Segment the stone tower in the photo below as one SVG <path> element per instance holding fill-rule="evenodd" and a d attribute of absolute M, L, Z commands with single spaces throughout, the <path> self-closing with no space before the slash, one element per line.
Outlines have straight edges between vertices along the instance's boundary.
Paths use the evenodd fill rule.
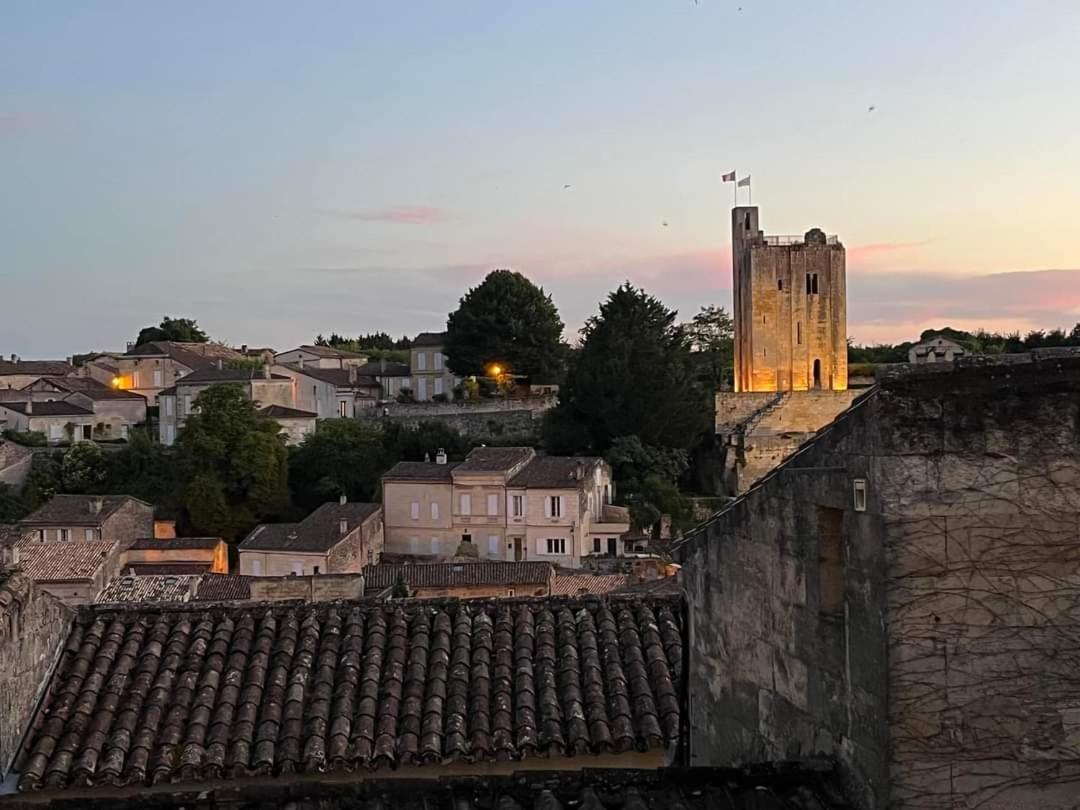
<path fill-rule="evenodd" d="M 758 207 L 736 207 L 732 209 L 735 343 L 735 392 L 774 392 L 820 390 L 846 391 L 847 385 L 846 277 L 844 248 L 835 236 L 827 236 L 818 228 L 811 229 L 803 237 L 767 236 L 758 228 Z"/>

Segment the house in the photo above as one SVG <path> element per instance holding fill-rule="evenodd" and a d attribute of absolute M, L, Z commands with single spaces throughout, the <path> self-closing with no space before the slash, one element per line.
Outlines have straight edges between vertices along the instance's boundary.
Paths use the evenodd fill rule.
<path fill-rule="evenodd" d="M 29 399 L 24 401 L 0 401 L 0 431 L 7 430 L 16 433 L 37 432 L 43 434 L 49 444 L 62 444 L 92 440 L 95 421 L 93 410 L 65 400 L 36 402 Z"/>
<path fill-rule="evenodd" d="M 362 366 L 368 362 L 367 355 L 326 346 L 314 345 L 304 345 L 295 349 L 277 354 L 274 359 L 275 363 L 282 365 L 302 365 L 308 367 L 328 369 L 338 369 Z"/>
<path fill-rule="evenodd" d="M 15 545 L 12 565 L 37 586 L 65 604 L 73 606 L 91 604 L 99 592 L 119 573 L 120 557 L 120 544 L 111 540 L 83 540 L 63 545 L 56 543 L 43 543 L 25 537 Z"/>
<path fill-rule="evenodd" d="M 247 360 L 243 354 L 223 345 L 211 342 L 201 343 L 165 341 L 153 341 L 132 348 L 119 358 L 119 374 L 114 383 L 115 387 L 143 395 L 149 406 L 158 406 L 158 396 L 163 389 L 170 388 L 179 380 L 195 371 L 214 367 L 218 362 L 241 361 Z"/>
<path fill-rule="evenodd" d="M 146 399 L 141 395 L 109 386 L 89 377 L 42 377 L 21 390 L 37 402 L 59 400 L 69 402 L 94 412 L 95 418 L 92 434 L 93 438 L 103 440 L 126 439 L 131 428 L 146 422 Z"/>
<path fill-rule="evenodd" d="M 921 364 L 939 362 L 950 362 L 966 354 L 965 348 L 959 343 L 940 336 L 934 336 L 911 347 L 908 353 L 909 362 Z"/>
<path fill-rule="evenodd" d="M 28 530 L 35 542 L 56 542 L 106 540 L 121 543 L 125 548 L 140 537 L 152 536 L 154 526 L 152 505 L 130 496 L 106 496 L 59 494 L 17 524 L 20 528 Z"/>
<path fill-rule="evenodd" d="M 327 368 L 309 365 L 302 360 L 297 365 L 280 365 L 275 367 L 279 373 L 290 378 L 294 383 L 295 402 L 292 407 L 317 414 L 317 418 L 352 418 L 371 411 L 380 399 L 381 391 L 377 378 L 364 373 L 366 367 L 353 365 L 342 368 Z"/>
<path fill-rule="evenodd" d="M 441 450 L 433 462 L 399 462 L 381 479 L 388 553 L 443 557 L 455 554 L 462 542 L 474 545 L 482 558 L 500 560 L 538 560 L 578 568 L 583 557 L 595 553 L 621 553 L 620 537 L 631 528 L 627 510 L 609 504 L 613 493 L 610 467 L 600 458 L 538 456 L 531 447 L 489 448 L 475 448 L 462 464 L 449 463 Z"/>
<path fill-rule="evenodd" d="M 160 442 L 166 446 L 172 445 L 188 416 L 192 413 L 198 394 L 215 385 L 235 385 L 259 408 L 277 404 L 292 408 L 294 404 L 293 381 L 285 375 L 272 373 L 270 365 L 264 365 L 259 369 L 248 367 L 228 367 L 219 359 L 209 366 L 188 374 L 179 380 L 174 387 L 159 392 L 159 434 Z"/>
<path fill-rule="evenodd" d="M 294 446 L 302 443 L 305 438 L 315 432 L 317 417 L 316 413 L 275 404 L 264 407 L 258 410 L 258 414 L 264 418 L 271 419 L 278 424 L 285 439 L 287 445 Z"/>
<path fill-rule="evenodd" d="M 12 441 L 0 438 L 0 485 L 5 485 L 20 490 L 31 470 L 33 455 L 33 451 L 29 448 Z"/>
<path fill-rule="evenodd" d="M 443 352 L 446 336 L 446 332 L 438 333 L 425 332 L 418 335 L 412 342 L 410 350 L 410 371 L 413 395 L 418 402 L 430 401 L 435 397 L 453 398 L 453 389 L 460 383 L 460 379 L 454 376 L 446 366 L 446 358 Z"/>
<path fill-rule="evenodd" d="M 393 588 L 402 580 L 409 587 L 409 595 L 415 598 L 508 598 L 518 596 L 546 596 L 552 593 L 552 585 L 556 578 L 554 566 L 546 562 L 453 561 L 445 563 L 415 564 L 380 564 L 364 567 L 365 587 L 379 591 Z"/>
<path fill-rule="evenodd" d="M 75 367 L 66 361 L 30 361 L 22 360 L 13 353 L 8 361 L 0 358 L 0 389 L 21 389 L 42 376 L 73 376 L 76 372 Z"/>
<path fill-rule="evenodd" d="M 316 574 L 359 573 L 365 565 L 379 561 L 384 544 L 382 510 L 378 504 L 348 503 L 343 496 L 340 501 L 322 505 L 299 523 L 261 524 L 251 531 L 239 546 L 239 574 L 253 576 L 274 576 Z"/>
<path fill-rule="evenodd" d="M 380 386 L 381 401 L 395 401 L 403 389 L 413 390 L 409 364 L 389 361 L 381 359 L 376 363 L 370 363 L 364 367 L 364 373 L 373 376 Z"/>
<path fill-rule="evenodd" d="M 193 574 L 210 573 L 225 574 L 229 573 L 228 546 L 220 537 L 178 537 L 162 539 L 151 537 L 137 539 L 125 549 L 122 558 L 122 569 L 125 573 L 137 575 L 156 574 Z"/>
<path fill-rule="evenodd" d="M 120 375 L 120 359 L 123 355 L 119 353 L 102 353 L 86 357 L 77 369 L 77 374 L 80 378 L 91 379 L 113 388 Z"/>

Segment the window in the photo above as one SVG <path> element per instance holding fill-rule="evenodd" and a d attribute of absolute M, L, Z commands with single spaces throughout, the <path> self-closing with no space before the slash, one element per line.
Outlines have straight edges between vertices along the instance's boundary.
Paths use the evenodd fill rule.
<path fill-rule="evenodd" d="M 866 511 L 867 505 L 867 487 L 865 479 L 855 479 L 853 483 L 854 510 L 858 512 L 862 512 Z"/>
<path fill-rule="evenodd" d="M 417 370 L 422 371 L 426 370 L 426 353 L 422 351 L 417 353 L 416 359 L 417 361 Z"/>
<path fill-rule="evenodd" d="M 806 276 L 806 294 L 808 295 L 812 293 L 811 286 L 811 274 L 807 273 Z"/>
<path fill-rule="evenodd" d="M 164 397 L 163 400 L 164 407 L 164 411 L 165 415 L 170 417 L 173 416 L 174 410 L 174 401 L 172 397 Z"/>
<path fill-rule="evenodd" d="M 500 538 L 496 535 L 489 535 L 488 540 L 488 552 L 489 556 L 495 558 L 499 556 L 500 544 Z"/>
<path fill-rule="evenodd" d="M 292 562 L 292 575 L 302 576 L 304 572 L 303 569 L 303 562 Z"/>
<path fill-rule="evenodd" d="M 437 555 L 439 552 L 439 539 L 436 537 L 432 537 L 430 541 L 430 553 L 433 555 Z"/>
<path fill-rule="evenodd" d="M 515 590 L 511 588 L 507 590 L 507 597 L 514 597 L 515 595 Z"/>
<path fill-rule="evenodd" d="M 461 494 L 459 502 L 459 511 L 461 515 L 467 516 L 471 514 L 471 495 L 467 494 Z"/>
<path fill-rule="evenodd" d="M 320 572 L 320 568 L 318 565 L 314 565 L 316 566 L 313 566 L 313 574 L 317 576 Z"/>
<path fill-rule="evenodd" d="M 801 322 L 797 322 L 797 345 L 801 345 L 802 341 L 801 336 L 802 338 L 801 331 Z"/>
<path fill-rule="evenodd" d="M 84 532 L 84 540 L 91 541 L 95 539 L 95 530 L 87 528 Z"/>
<path fill-rule="evenodd" d="M 191 414 L 191 395 L 186 393 L 183 397 L 183 414 Z"/>
<path fill-rule="evenodd" d="M 342 399 L 339 403 L 339 416 L 343 418 L 347 416 L 348 401 Z"/>
<path fill-rule="evenodd" d="M 258 559 L 253 559 L 251 565 L 252 574 L 256 576 L 261 576 L 263 572 L 262 560 Z"/>
<path fill-rule="evenodd" d="M 317 386 L 313 384 L 312 389 L 312 396 L 313 400 L 317 402 L 318 396 L 317 390 Z"/>
<path fill-rule="evenodd" d="M 65 528 L 60 530 L 60 540 L 64 542 L 70 541 L 70 530 Z"/>
<path fill-rule="evenodd" d="M 430 514 L 432 520 L 439 520 L 439 505 L 436 501 L 430 504 Z"/>
<path fill-rule="evenodd" d="M 844 512 L 840 509 L 818 506 L 817 511 L 817 525 L 819 560 L 819 611 L 824 614 L 841 614 L 844 609 L 844 592 L 845 554 L 846 538 L 844 534 Z"/>
<path fill-rule="evenodd" d="M 444 382 L 443 378 L 439 377 L 434 380 L 434 387 L 433 394 L 437 396 L 438 395 L 442 395 L 444 392 Z"/>
<path fill-rule="evenodd" d="M 524 496 L 520 495 L 513 495 L 511 500 L 512 504 L 512 513 L 514 517 L 523 517 L 524 513 Z"/>
<path fill-rule="evenodd" d="M 163 387 L 163 377 L 161 369 L 154 369 L 153 374 L 153 383 L 154 387 Z"/>
<path fill-rule="evenodd" d="M 45 542 L 46 538 L 46 530 L 41 528 L 38 532 L 38 538 L 40 542 Z"/>
<path fill-rule="evenodd" d="M 593 540 L 593 553 L 601 553 L 602 549 L 602 539 L 596 536 Z"/>
<path fill-rule="evenodd" d="M 545 501 L 545 517 L 558 518 L 562 516 L 562 496 L 548 496 Z"/>
<path fill-rule="evenodd" d="M 560 555 L 565 554 L 566 542 L 565 538 L 546 538 L 546 554 L 556 554 Z"/>
<path fill-rule="evenodd" d="M 487 514 L 490 516 L 494 516 L 498 515 L 498 494 L 489 494 L 487 497 Z"/>
<path fill-rule="evenodd" d="M 444 365 L 444 357 L 442 353 L 438 352 L 433 352 L 433 359 L 434 369 L 438 370 L 442 370 Z"/>
<path fill-rule="evenodd" d="M 410 515 L 411 519 L 415 520 L 419 519 L 419 502 L 412 502 L 410 505 Z"/>
<path fill-rule="evenodd" d="M 818 294 L 818 277 L 816 273 L 811 275 L 812 283 L 812 294 Z"/>
<path fill-rule="evenodd" d="M 783 281 L 782 279 L 778 279 L 777 283 L 779 291 L 783 291 Z"/>

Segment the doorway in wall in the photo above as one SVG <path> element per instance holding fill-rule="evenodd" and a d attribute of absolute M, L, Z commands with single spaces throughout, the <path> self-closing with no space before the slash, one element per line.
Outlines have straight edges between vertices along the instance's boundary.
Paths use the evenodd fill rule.
<path fill-rule="evenodd" d="M 816 390 L 821 388 L 821 363 L 820 359 L 815 359 L 813 366 L 813 386 Z"/>

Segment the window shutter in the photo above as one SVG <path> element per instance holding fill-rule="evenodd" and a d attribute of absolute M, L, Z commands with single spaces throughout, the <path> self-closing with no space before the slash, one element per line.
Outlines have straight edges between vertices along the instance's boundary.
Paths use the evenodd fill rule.
<path fill-rule="evenodd" d="M 552 517 L 551 507 L 552 501 L 552 497 L 544 497 L 544 509 L 545 517 L 548 518 Z"/>
<path fill-rule="evenodd" d="M 431 519 L 434 520 L 439 520 L 439 504 L 436 502 L 432 502 L 430 507 Z"/>
<path fill-rule="evenodd" d="M 415 520 L 419 518 L 419 502 L 412 502 L 410 508 L 411 519 Z"/>

